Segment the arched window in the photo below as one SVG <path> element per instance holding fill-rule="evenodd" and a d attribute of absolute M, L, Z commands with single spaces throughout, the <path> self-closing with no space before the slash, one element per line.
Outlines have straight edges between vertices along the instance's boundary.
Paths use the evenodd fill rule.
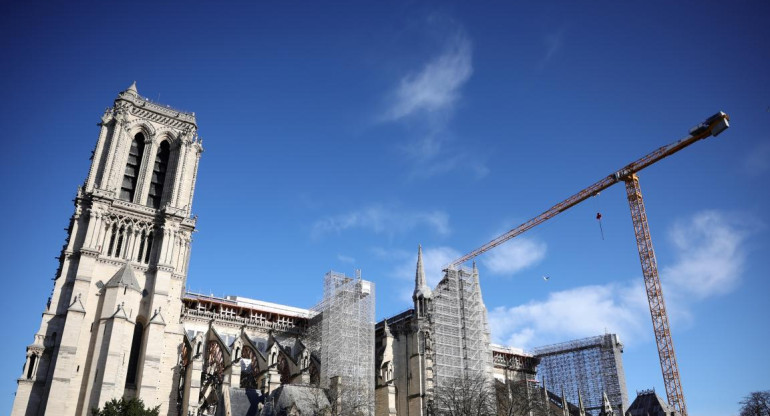
<path fill-rule="evenodd" d="M 153 232 L 150 232 L 147 237 L 147 244 L 144 256 L 144 263 L 149 263 L 151 253 L 154 234 Z"/>
<path fill-rule="evenodd" d="M 163 190 L 170 152 L 170 147 L 168 141 L 163 141 L 160 146 L 157 153 L 154 164 L 153 169 L 148 197 L 147 205 L 156 209 L 160 208 L 163 194 Z"/>
<path fill-rule="evenodd" d="M 133 202 L 137 181 L 139 171 L 142 159 L 145 139 L 143 133 L 138 133 L 135 137 L 131 144 L 125 170 L 120 192 L 120 199 L 131 202 Z"/>
<path fill-rule="evenodd" d="M 141 348 L 144 327 L 139 321 L 135 325 L 131 348 L 128 365 L 128 370 L 126 380 L 126 386 L 135 386 L 137 380 L 139 356 Z"/>
<path fill-rule="evenodd" d="M 34 375 L 34 368 L 38 357 L 34 354 L 32 354 L 29 359 L 29 364 L 28 366 L 26 378 L 28 379 L 32 379 Z"/>

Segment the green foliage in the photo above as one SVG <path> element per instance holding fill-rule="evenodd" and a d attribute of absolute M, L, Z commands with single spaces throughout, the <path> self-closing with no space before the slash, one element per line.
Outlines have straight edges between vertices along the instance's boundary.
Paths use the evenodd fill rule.
<path fill-rule="evenodd" d="M 135 398 L 128 399 L 122 398 L 119 400 L 113 399 L 105 404 L 103 409 L 93 408 L 92 413 L 93 416 L 159 416 L 159 405 L 152 409 L 146 409 L 142 400 Z"/>

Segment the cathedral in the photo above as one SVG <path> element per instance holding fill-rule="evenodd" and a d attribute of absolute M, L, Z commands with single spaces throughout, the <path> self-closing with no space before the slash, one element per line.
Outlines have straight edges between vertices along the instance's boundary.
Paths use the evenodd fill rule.
<path fill-rule="evenodd" d="M 191 212 L 199 159 L 203 151 L 194 113 L 180 111 L 139 96 L 135 83 L 119 94 L 101 118 L 99 135 L 86 181 L 79 187 L 51 297 L 27 353 L 13 405 L 12 415 L 86 415 L 113 399 L 138 398 L 163 415 L 180 415 L 321 413 L 339 409 L 341 402 L 357 402 L 361 414 L 374 413 L 374 284 L 363 279 L 330 272 L 325 277 L 324 302 L 311 310 L 234 296 L 221 298 L 186 292 L 186 280 L 191 238 L 197 222 Z M 340 328 L 357 343 L 338 343 Z"/>
<path fill-rule="evenodd" d="M 186 286 L 191 240 L 197 222 L 191 211 L 199 160 L 203 151 L 194 113 L 180 111 L 139 96 L 135 83 L 118 94 L 113 106 L 105 111 L 87 177 L 77 193 L 52 292 L 32 343 L 28 346 L 13 405 L 13 416 L 53 415 L 86 416 L 115 398 L 138 398 L 162 415 L 341 415 L 414 416 L 440 414 L 449 404 L 442 399 L 465 380 L 481 380 L 481 389 L 494 393 L 490 408 L 505 406 L 515 386 L 524 386 L 527 401 L 566 415 L 585 415 L 581 400 L 577 407 L 539 385 L 535 378 L 539 358 L 516 349 L 491 344 L 477 267 L 444 270 L 444 277 L 433 290 L 426 284 L 421 252 L 418 248 L 412 309 L 375 323 L 375 285 L 357 275 L 352 277 L 330 271 L 324 278 L 324 301 L 309 310 L 237 296 L 218 297 L 188 292 Z M 608 404 L 601 414 L 612 414 Z"/>

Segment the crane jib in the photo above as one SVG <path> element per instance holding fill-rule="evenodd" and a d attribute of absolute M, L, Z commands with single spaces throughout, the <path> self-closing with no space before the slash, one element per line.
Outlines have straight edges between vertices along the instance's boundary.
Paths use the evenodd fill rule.
<path fill-rule="evenodd" d="M 546 211 L 478 248 L 457 259 L 443 269 L 452 269 L 469 260 L 517 236 L 530 229 L 608 188 L 616 183 L 624 180 L 637 172 L 658 161 L 677 152 L 695 142 L 706 138 L 712 135 L 716 136 L 729 127 L 729 116 L 723 112 L 718 112 L 690 130 L 690 135 L 676 142 L 661 147 L 617 171 L 552 207 Z"/>

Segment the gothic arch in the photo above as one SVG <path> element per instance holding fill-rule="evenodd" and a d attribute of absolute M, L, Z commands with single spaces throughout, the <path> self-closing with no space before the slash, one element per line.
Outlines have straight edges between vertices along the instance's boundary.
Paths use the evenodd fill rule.
<path fill-rule="evenodd" d="M 182 408 L 184 407 L 185 395 L 189 387 L 187 384 L 188 373 L 193 370 L 191 365 L 193 358 L 193 346 L 187 336 L 184 336 L 182 344 L 180 345 L 179 360 L 178 366 L 179 370 L 178 372 L 179 376 L 177 383 L 177 413 L 182 415 Z"/>
<path fill-rule="evenodd" d="M 156 209 L 162 208 L 164 202 L 169 201 L 169 189 L 173 187 L 174 173 L 175 168 L 174 157 L 176 153 L 172 149 L 172 142 L 165 138 L 158 142 L 156 146 L 151 147 L 156 150 L 152 156 L 152 164 L 148 164 L 148 170 L 151 170 L 151 174 L 147 200 L 147 205 Z"/>
<path fill-rule="evenodd" d="M 181 143 L 180 137 L 179 133 L 172 129 L 164 126 L 157 129 L 154 134 L 153 139 L 156 145 L 160 145 L 161 141 L 168 140 L 170 145 L 172 149 L 179 147 Z"/>
<path fill-rule="evenodd" d="M 124 128 L 131 138 L 131 141 L 135 137 L 137 133 L 142 133 L 145 137 L 145 144 L 149 144 L 149 143 L 156 135 L 156 130 L 154 126 L 150 123 L 145 120 L 139 119 L 127 122 Z"/>
<path fill-rule="evenodd" d="M 257 356 L 258 352 L 251 346 L 245 343 L 242 348 L 241 357 L 241 369 L 240 388 L 255 389 L 259 388 L 258 377 L 260 370 L 259 361 Z"/>
<path fill-rule="evenodd" d="M 229 356 L 230 350 L 221 339 L 214 327 L 210 328 L 205 347 L 204 364 L 203 372 L 208 375 L 212 383 L 221 384 L 224 376 L 224 371 L 231 363 Z"/>

